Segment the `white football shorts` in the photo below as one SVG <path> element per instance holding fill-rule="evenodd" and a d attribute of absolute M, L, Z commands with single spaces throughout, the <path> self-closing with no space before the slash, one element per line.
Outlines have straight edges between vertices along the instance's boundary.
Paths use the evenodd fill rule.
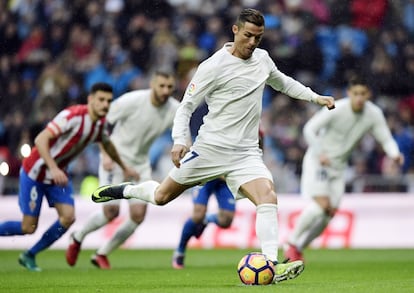
<path fill-rule="evenodd" d="M 339 206 L 341 198 L 345 190 L 345 186 L 344 171 L 320 165 L 319 157 L 307 151 L 303 159 L 303 163 L 301 179 L 301 193 L 304 197 L 311 198 L 317 196 L 329 196 L 332 206 L 337 208 Z"/>
<path fill-rule="evenodd" d="M 110 184 L 117 184 L 125 182 L 122 169 L 118 164 L 114 163 L 113 169 L 110 171 L 104 170 L 102 160 L 99 165 L 99 186 Z M 140 181 L 135 181 L 132 183 L 138 183 L 147 181 L 152 179 L 152 172 L 151 168 L 149 164 L 145 163 L 145 164 L 136 165 L 132 166 L 140 175 Z M 132 198 L 127 200 L 129 204 L 135 204 L 137 203 L 146 204 L 146 202 L 138 199 Z M 119 205 L 121 202 L 121 200 L 113 200 L 102 204 L 106 205 Z"/>
<path fill-rule="evenodd" d="M 262 178 L 266 178 L 273 182 L 272 175 L 263 162 L 261 150 L 257 149 L 239 151 L 230 151 L 227 149 L 215 147 L 199 146 L 193 146 L 181 161 L 180 169 L 175 167 L 170 171 L 169 176 L 178 183 L 184 185 L 196 185 L 205 183 L 220 176 L 224 176 L 227 184 L 234 197 L 237 199 L 246 197 L 238 191 L 240 186 L 255 179 Z"/>

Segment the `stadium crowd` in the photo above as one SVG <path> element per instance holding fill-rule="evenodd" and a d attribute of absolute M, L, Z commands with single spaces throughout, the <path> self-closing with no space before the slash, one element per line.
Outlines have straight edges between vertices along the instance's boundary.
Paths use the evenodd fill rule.
<path fill-rule="evenodd" d="M 71 104 L 86 102 L 86 95 L 92 84 L 102 80 L 113 85 L 116 98 L 128 90 L 145 88 L 156 67 L 177 72 L 178 86 L 175 96 L 180 99 L 196 66 L 231 38 L 231 31 L 222 30 L 228 28 L 243 7 L 256 7 L 265 14 L 266 32 L 261 45 L 269 51 L 280 70 L 321 93 L 332 95 L 338 99 L 344 97 L 347 80 L 354 73 L 365 74 L 374 90 L 374 100 L 384 109 L 389 125 L 406 159 L 402 170 L 390 164 L 379 147 L 370 136 L 365 137 L 352 156 L 348 173 L 349 191 L 410 191 L 414 189 L 405 178 L 414 175 L 414 0 L 274 0 L 125 0 L 16 0 L 0 2 L 0 160 L 7 160 L 11 167 L 10 177 L 17 177 L 21 161 L 20 146 L 24 143 L 33 144 L 33 138 L 58 111 Z M 301 128 L 318 107 L 295 101 L 268 88 L 264 94 L 262 124 L 265 134 L 265 161 L 274 174 L 280 193 L 298 193 L 301 162 L 306 147 Z M 96 149 L 90 148 L 71 166 L 71 172 L 78 178 L 97 173 L 99 160 Z M 379 178 L 370 186 L 360 183 L 361 176 Z"/>

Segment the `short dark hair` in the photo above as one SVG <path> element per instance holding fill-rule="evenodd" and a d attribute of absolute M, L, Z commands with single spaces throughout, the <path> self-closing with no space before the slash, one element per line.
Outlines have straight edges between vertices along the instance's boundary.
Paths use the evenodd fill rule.
<path fill-rule="evenodd" d="M 96 93 L 98 91 L 108 92 L 113 93 L 113 88 L 110 84 L 103 82 L 98 82 L 94 84 L 93 84 L 91 88 L 91 93 Z"/>
<path fill-rule="evenodd" d="M 352 87 L 353 86 L 360 85 L 365 86 L 369 88 L 370 86 L 368 82 L 363 76 L 359 75 L 354 75 L 350 77 L 348 81 L 348 88 Z"/>
<path fill-rule="evenodd" d="M 171 72 L 166 70 L 157 70 L 155 71 L 153 76 L 155 77 L 156 76 L 161 76 L 165 78 L 168 78 L 173 77 L 174 79 L 175 75 Z"/>
<path fill-rule="evenodd" d="M 239 27 L 243 27 L 246 22 L 252 23 L 260 27 L 265 25 L 265 22 L 263 14 L 259 11 L 255 9 L 250 8 L 246 8 L 241 11 L 236 21 L 236 25 Z"/>

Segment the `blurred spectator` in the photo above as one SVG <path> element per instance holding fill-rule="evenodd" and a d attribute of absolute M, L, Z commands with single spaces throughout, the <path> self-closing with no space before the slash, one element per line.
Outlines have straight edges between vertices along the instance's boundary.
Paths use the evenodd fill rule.
<path fill-rule="evenodd" d="M 318 78 L 322 71 L 324 62 L 322 52 L 316 40 L 315 32 L 315 28 L 313 25 L 309 25 L 301 31 L 301 41 L 298 46 L 295 53 L 294 58 L 295 62 L 294 67 L 296 71 L 296 79 L 300 81 L 304 84 L 319 91 L 319 87 Z"/>
<path fill-rule="evenodd" d="M 403 13 L 402 18 L 403 16 L 403 24 L 407 30 L 408 30 L 412 37 L 414 34 L 414 0 L 404 0 L 403 3 L 403 7 L 402 9 Z"/>
<path fill-rule="evenodd" d="M 151 66 L 149 71 L 152 72 L 157 68 L 161 68 L 164 70 L 174 72 L 175 65 L 178 59 L 178 50 L 177 39 L 170 29 L 171 23 L 169 19 L 165 18 L 161 18 L 155 23 L 156 27 L 150 44 L 151 58 Z"/>
<path fill-rule="evenodd" d="M 150 69 L 150 49 L 151 31 L 149 31 L 149 23 L 151 23 L 151 19 L 147 18 L 144 14 L 135 14 L 131 19 L 128 24 L 126 38 L 125 42 L 130 51 L 131 60 L 133 64 L 142 70 L 146 72 Z"/>
<path fill-rule="evenodd" d="M 363 29 L 369 32 L 374 33 L 380 29 L 384 23 L 385 18 L 388 7 L 388 0 L 351 0 L 350 8 L 351 10 L 351 22 L 354 27 Z"/>
<path fill-rule="evenodd" d="M 54 22 L 48 26 L 47 31 L 45 44 L 44 46 L 46 50 L 50 53 L 51 58 L 56 58 L 60 56 L 65 50 L 67 45 L 67 36 L 66 25 L 63 23 L 58 22 Z"/>
<path fill-rule="evenodd" d="M 216 51 L 217 47 L 218 39 L 222 34 L 224 34 L 221 30 L 223 26 L 223 22 L 221 18 L 217 16 L 210 16 L 206 21 L 205 27 L 205 31 L 201 33 L 198 39 L 198 45 L 203 52 L 205 57 L 209 56 Z"/>
<path fill-rule="evenodd" d="M 67 92 L 69 85 L 69 79 L 66 73 L 62 69 L 60 63 L 56 62 L 55 63 L 51 63 L 45 66 L 43 70 L 37 80 L 38 95 L 36 99 L 36 104 L 35 111 L 41 111 L 44 106 L 44 100 L 49 99 L 54 108 L 56 113 L 61 109 L 68 105 L 67 96 Z"/>
<path fill-rule="evenodd" d="M 350 43 L 345 42 L 340 45 L 340 57 L 337 59 L 335 67 L 335 72 L 332 79 L 332 84 L 337 87 L 342 89 L 346 87 L 347 81 L 352 76 L 361 72 L 362 72 L 363 60 L 353 51 Z"/>
<path fill-rule="evenodd" d="M 350 11 L 351 0 L 329 0 L 331 1 L 327 1 L 329 6 L 330 21 L 329 24 L 333 26 L 336 26 L 345 24 L 347 25 L 351 23 L 351 9 Z"/>
<path fill-rule="evenodd" d="M 395 90 L 396 80 L 396 73 L 397 73 L 394 62 L 391 56 L 387 52 L 385 47 L 381 44 L 376 44 L 373 49 L 372 55 L 369 60 L 368 67 L 365 68 L 366 72 L 365 73 L 368 77 L 373 89 L 378 95 L 385 94 L 392 94 L 393 90 Z"/>
<path fill-rule="evenodd" d="M 122 46 L 120 37 L 115 31 L 108 36 L 107 44 L 102 56 L 102 62 L 101 60 L 96 64 L 90 70 L 85 72 L 85 88 L 88 89 L 95 83 L 104 80 L 112 86 L 114 91 L 114 96 L 118 97 L 127 91 L 133 78 L 141 74 L 141 70 L 133 65 L 130 61 L 129 54 Z"/>
<path fill-rule="evenodd" d="M 21 45 L 21 40 L 18 34 L 17 25 L 11 14 L 7 14 L 4 12 L 0 12 L 1 17 L 0 18 L 0 39 L 2 40 L 2 44 L 0 47 L 0 56 L 6 55 L 10 56 L 14 56 L 19 49 Z"/>

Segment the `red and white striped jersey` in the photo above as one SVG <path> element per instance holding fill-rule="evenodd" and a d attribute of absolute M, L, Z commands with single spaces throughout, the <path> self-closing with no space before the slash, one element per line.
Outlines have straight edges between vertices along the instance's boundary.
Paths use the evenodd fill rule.
<path fill-rule="evenodd" d="M 104 117 L 94 122 L 91 119 L 88 113 L 87 105 L 75 105 L 67 108 L 58 113 L 53 120 L 49 122 L 46 128 L 57 136 L 50 143 L 50 153 L 60 168 L 65 169 L 70 162 L 91 142 L 97 142 L 109 140 L 108 125 Z M 36 147 L 34 147 L 31 153 L 23 162 L 23 168 L 30 178 L 39 182 L 50 184 L 52 183 L 52 177 L 46 165 L 44 160 L 40 155 Z"/>

